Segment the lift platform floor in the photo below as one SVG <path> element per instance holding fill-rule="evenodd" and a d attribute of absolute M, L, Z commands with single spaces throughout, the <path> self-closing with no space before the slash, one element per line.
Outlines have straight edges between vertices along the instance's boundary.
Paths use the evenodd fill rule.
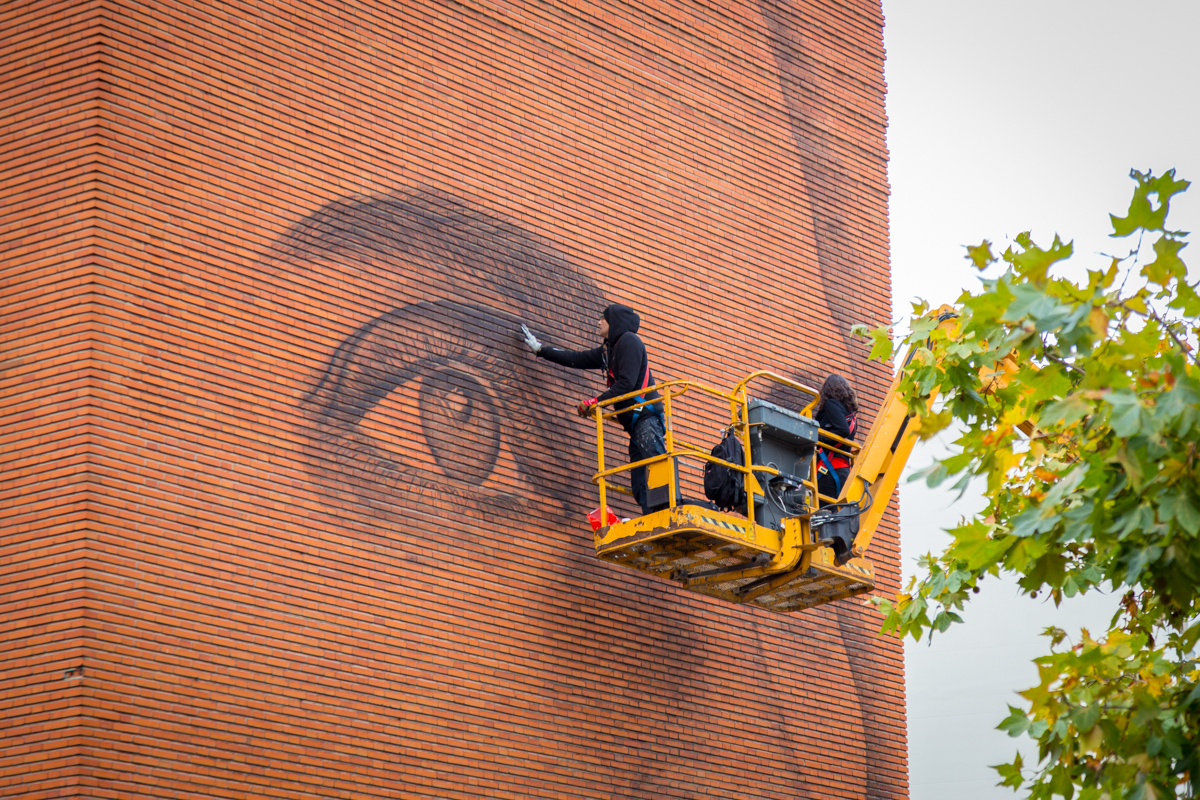
<path fill-rule="evenodd" d="M 869 562 L 857 558 L 842 566 L 835 565 L 833 551 L 827 547 L 806 548 L 809 552 L 792 568 L 769 565 L 782 553 L 783 533 L 750 522 L 745 518 L 693 505 L 680 505 L 598 530 L 595 539 L 597 556 L 603 560 L 681 583 L 685 589 L 736 603 L 748 603 L 780 612 L 796 611 L 869 591 L 874 587 L 874 574 Z"/>

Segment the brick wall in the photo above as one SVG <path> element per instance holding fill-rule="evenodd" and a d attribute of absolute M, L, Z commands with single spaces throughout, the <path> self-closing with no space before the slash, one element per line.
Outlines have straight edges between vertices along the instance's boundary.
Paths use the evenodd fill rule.
<path fill-rule="evenodd" d="M 850 322 L 883 323 L 889 314 L 881 18 L 877 2 L 795 3 L 195 3 L 13 4 L 4 8 L 5 291 L 3 538 L 6 682 L 3 793 L 26 797 L 906 797 L 902 653 L 855 600 L 788 617 L 721 604 L 595 560 L 583 514 L 595 505 L 590 429 L 572 415 L 572 403 L 601 389 L 598 376 L 566 372 L 528 357 L 513 334 L 520 319 L 556 345 L 590 347 L 599 310 L 613 300 L 638 307 L 658 374 L 730 385 L 752 367 L 772 368 L 817 384 L 830 369 L 851 375 L 871 412 L 889 378 L 846 333 Z M 885 591 L 897 583 L 895 514 L 871 549 Z"/>
<path fill-rule="evenodd" d="M 0 601 L 0 796 L 34 797 L 45 792 L 70 793 L 78 775 L 85 689 L 80 668 L 87 657 L 85 576 L 91 495 L 89 414 L 94 372 L 90 354 L 94 333 L 94 227 L 96 223 L 101 39 L 99 4 L 13 4 L 0 5 L 0 289 Z"/>

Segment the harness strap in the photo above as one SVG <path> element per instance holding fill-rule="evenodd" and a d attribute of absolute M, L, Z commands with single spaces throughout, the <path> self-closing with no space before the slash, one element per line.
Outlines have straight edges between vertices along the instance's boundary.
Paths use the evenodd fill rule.
<path fill-rule="evenodd" d="M 827 455 L 823 449 L 818 449 L 818 453 L 821 460 L 823 462 L 834 481 L 837 493 L 840 496 L 842 482 L 836 471 L 830 462 Z"/>
<path fill-rule="evenodd" d="M 646 368 L 642 388 L 644 390 L 648 387 L 651 370 L 648 358 L 647 359 Z M 631 427 L 636 424 L 644 408 L 639 408 L 632 412 L 631 423 Z M 645 401 L 645 392 L 634 397 L 635 403 L 641 403 Z"/>
<path fill-rule="evenodd" d="M 850 461 L 845 457 L 841 455 L 834 455 L 831 459 L 824 459 L 825 451 L 824 448 L 818 448 L 827 465 L 831 470 L 834 468 L 833 461 L 841 462 L 838 466 L 842 468 L 850 466 Z M 847 417 L 849 437 L 852 441 L 855 437 L 857 426 L 857 414 L 855 413 Z"/>

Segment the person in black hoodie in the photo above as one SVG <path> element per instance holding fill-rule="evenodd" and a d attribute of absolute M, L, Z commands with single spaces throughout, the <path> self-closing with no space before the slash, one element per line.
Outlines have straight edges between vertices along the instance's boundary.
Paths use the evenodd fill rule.
<path fill-rule="evenodd" d="M 616 405 L 617 409 L 628 408 L 643 400 L 657 400 L 661 396 L 653 388 L 654 382 L 645 345 L 637 334 L 641 318 L 631 307 L 613 303 L 604 309 L 599 325 L 599 332 L 603 342 L 599 347 L 583 351 L 572 351 L 544 345 L 523 325 L 525 344 L 539 357 L 559 365 L 577 369 L 599 369 L 604 371 L 608 389 L 597 396 L 577 404 L 579 416 L 589 417 L 597 403 L 641 389 L 648 389 L 634 399 L 623 400 Z M 665 453 L 665 433 L 661 401 L 638 409 L 618 414 L 616 418 L 630 436 L 629 455 L 630 463 Z M 650 513 L 647 494 L 647 468 L 639 467 L 631 471 L 631 489 L 644 514 Z"/>
<path fill-rule="evenodd" d="M 857 418 L 858 404 L 856 394 L 845 378 L 834 373 L 826 379 L 820 390 L 820 399 L 813 417 L 821 428 L 822 434 L 826 431 L 851 441 L 855 439 L 857 428 Z M 845 457 L 825 448 L 818 447 L 818 489 L 821 494 L 836 498 L 840 495 L 845 481 L 850 471 L 850 462 Z M 836 444 L 830 439 L 826 439 L 832 445 Z"/>

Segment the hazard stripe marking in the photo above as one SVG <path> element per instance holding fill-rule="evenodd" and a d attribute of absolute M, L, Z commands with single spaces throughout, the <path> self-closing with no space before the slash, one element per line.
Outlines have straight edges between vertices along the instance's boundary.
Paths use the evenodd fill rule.
<path fill-rule="evenodd" d="M 751 538 L 747 530 L 746 526 L 733 523 L 720 519 L 703 516 L 699 516 L 701 521 L 719 528 L 735 532 L 742 538 L 748 539 Z"/>

